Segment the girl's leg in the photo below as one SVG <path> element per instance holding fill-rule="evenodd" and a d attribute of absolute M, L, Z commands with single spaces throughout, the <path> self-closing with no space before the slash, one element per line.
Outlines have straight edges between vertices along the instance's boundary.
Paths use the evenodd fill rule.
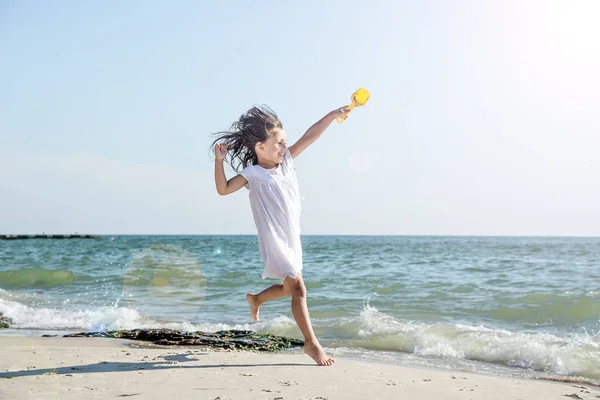
<path fill-rule="evenodd" d="M 248 293 L 246 297 L 247 301 L 250 306 L 250 312 L 252 317 L 255 321 L 259 321 L 259 306 L 268 301 L 287 296 L 292 295 L 288 288 L 281 283 L 278 284 L 275 284 L 259 293 L 259 294 Z"/>
<path fill-rule="evenodd" d="M 316 361 L 316 363 L 323 366 L 329 366 L 333 364 L 335 360 L 327 356 L 320 345 L 313 331 L 307 307 L 306 296 L 306 288 L 301 275 L 297 275 L 296 278 L 286 277 L 284 281 L 284 286 L 291 292 L 292 300 L 292 312 L 297 324 L 301 331 L 305 339 L 304 352 Z"/>

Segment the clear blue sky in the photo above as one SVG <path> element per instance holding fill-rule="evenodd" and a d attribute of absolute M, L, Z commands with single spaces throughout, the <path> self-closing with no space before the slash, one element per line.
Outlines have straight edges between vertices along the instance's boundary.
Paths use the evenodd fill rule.
<path fill-rule="evenodd" d="M 209 133 L 225 129 L 252 104 L 267 104 L 280 115 L 291 143 L 329 110 L 348 103 L 351 92 L 363 86 L 373 94 L 366 107 L 355 110 L 344 124 L 333 124 L 321 139 L 295 160 L 303 199 L 302 225 L 304 234 L 600 235 L 600 26 L 597 22 L 600 6 L 598 1 L 278 1 L 234 2 L 178 1 L 25 2 L 0 0 L 0 233 L 117 233 L 198 234 L 255 232 L 246 190 L 223 198 L 215 193 Z"/>

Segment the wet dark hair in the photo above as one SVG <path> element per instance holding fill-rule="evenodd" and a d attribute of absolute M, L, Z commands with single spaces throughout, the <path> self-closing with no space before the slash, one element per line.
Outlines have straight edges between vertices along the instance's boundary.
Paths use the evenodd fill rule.
<path fill-rule="evenodd" d="M 275 112 L 265 105 L 253 107 L 246 112 L 235 122 L 231 126 L 230 130 L 215 133 L 211 135 L 218 137 L 213 142 L 211 148 L 214 155 L 214 147 L 216 143 L 227 145 L 228 151 L 225 160 L 237 174 L 242 167 L 242 169 L 250 165 L 254 165 L 258 164 L 258 160 L 255 150 L 255 145 L 259 142 L 265 142 L 270 136 L 273 130 L 278 128 L 283 129 L 282 123 Z"/>

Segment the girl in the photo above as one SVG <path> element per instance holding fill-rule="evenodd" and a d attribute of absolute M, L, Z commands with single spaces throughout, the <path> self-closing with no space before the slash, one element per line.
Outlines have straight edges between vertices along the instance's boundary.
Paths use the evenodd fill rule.
<path fill-rule="evenodd" d="M 266 106 L 251 108 L 234 123 L 229 131 L 216 133 L 217 139 L 213 142 L 215 154 L 215 179 L 217 192 L 221 195 L 230 194 L 244 187 L 248 189 L 253 217 L 257 228 L 260 253 L 265 265 L 262 278 L 282 279 L 282 283 L 275 284 L 257 294 L 248 293 L 246 297 L 253 319 L 259 321 L 259 308 L 264 302 L 291 295 L 291 307 L 294 318 L 304 337 L 304 352 L 320 365 L 329 367 L 336 361 L 325 354 L 312 329 L 306 302 L 306 289 L 302 276 L 302 253 L 299 222 L 301 206 L 296 174 L 292 160 L 299 155 L 323 133 L 336 117 L 341 116 L 348 110 L 347 106 L 330 112 L 308 129 L 302 137 L 290 147 L 286 147 L 286 133 L 276 114 Z M 225 176 L 223 162 L 229 154 L 228 162 L 237 174 L 228 181 Z"/>

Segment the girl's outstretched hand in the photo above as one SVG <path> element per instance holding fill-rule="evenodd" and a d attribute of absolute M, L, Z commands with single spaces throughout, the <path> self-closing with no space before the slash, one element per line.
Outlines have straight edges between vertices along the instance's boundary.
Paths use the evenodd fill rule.
<path fill-rule="evenodd" d="M 228 150 L 227 146 L 222 144 L 216 144 L 215 147 L 215 156 L 217 161 L 223 161 L 224 159 L 227 154 L 227 150 Z"/>
<path fill-rule="evenodd" d="M 334 110 L 329 113 L 332 117 L 336 118 L 341 116 L 345 113 L 349 111 L 349 106 L 347 105 L 342 107 L 341 107 Z"/>

